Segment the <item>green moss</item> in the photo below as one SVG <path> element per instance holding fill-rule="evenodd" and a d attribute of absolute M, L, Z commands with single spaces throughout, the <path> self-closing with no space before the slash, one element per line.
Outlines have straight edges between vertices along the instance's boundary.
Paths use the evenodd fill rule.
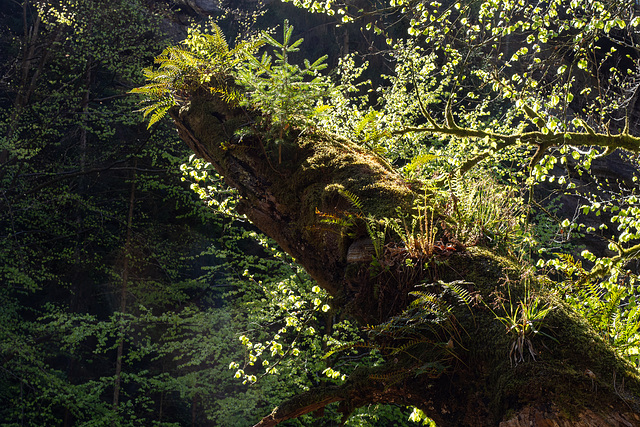
<path fill-rule="evenodd" d="M 359 196 L 364 206 L 365 213 L 378 217 L 391 216 L 394 212 L 396 207 L 409 203 L 413 200 L 414 195 L 399 175 L 391 172 L 382 164 L 376 156 L 364 150 L 356 145 L 340 139 L 332 135 L 310 134 L 300 138 L 299 146 L 309 154 L 293 176 L 293 181 L 304 184 L 310 182 L 325 182 L 325 190 L 329 195 L 324 200 L 331 200 L 331 194 L 338 188 L 349 191 Z"/>
<path fill-rule="evenodd" d="M 474 316 L 465 316 L 463 307 L 456 309 L 456 315 L 469 337 L 466 348 L 472 349 L 472 353 L 464 356 L 475 369 L 486 370 L 485 379 L 479 386 L 484 388 L 483 395 L 492 397 L 487 405 L 497 422 L 508 418 L 507 408 L 516 409 L 527 405 L 546 404 L 550 401 L 569 419 L 578 416 L 584 408 L 593 407 L 594 396 L 616 396 L 621 386 L 621 378 L 625 378 L 625 392 L 633 396 L 640 396 L 640 378 L 634 368 L 626 361 L 616 355 L 615 351 L 592 330 L 584 319 L 550 292 L 534 283 L 528 283 L 544 300 L 555 307 L 546 317 L 544 332 L 552 336 L 555 340 L 539 335 L 530 338 L 537 353 L 535 361 L 531 359 L 515 366 L 510 362 L 509 353 L 513 339 L 486 306 L 479 304 L 473 308 Z M 511 260 L 482 248 L 469 248 L 469 253 L 451 257 L 448 261 L 449 273 L 441 276 L 444 281 L 463 279 L 474 284 L 469 290 L 479 292 L 483 300 L 490 305 L 493 300 L 492 292 L 504 290 L 504 278 L 509 277 L 511 297 L 515 303 L 525 295 L 525 284 L 518 279 L 524 269 Z M 609 404 L 619 406 L 621 399 L 615 398 Z"/>
<path fill-rule="evenodd" d="M 380 218 L 394 216 L 397 207 L 409 208 L 415 196 L 398 174 L 391 172 L 376 157 L 356 145 L 340 139 L 333 135 L 309 132 L 303 134 L 296 140 L 297 150 L 291 157 L 283 160 L 282 171 L 286 178 L 275 181 L 272 189 L 277 199 L 296 212 L 298 220 L 297 228 L 304 229 L 317 226 L 319 219 L 317 211 L 329 214 L 342 215 L 346 212 L 359 213 L 341 193 L 347 191 L 356 195 L 362 202 L 364 214 Z M 341 242 L 341 247 L 345 251 L 347 244 Z"/>
<path fill-rule="evenodd" d="M 234 133 L 247 119 L 246 114 L 238 110 L 231 110 L 228 105 L 213 96 L 202 95 L 194 97 L 181 116 L 190 129 L 198 138 L 207 154 L 224 165 L 225 156 L 231 155 L 257 171 L 257 176 L 268 177 L 270 191 L 281 206 L 289 212 L 300 229 L 306 229 L 318 224 L 317 210 L 331 214 L 354 209 L 338 190 L 348 191 L 358 196 L 363 203 L 363 214 L 381 218 L 394 216 L 397 206 L 409 210 L 415 195 L 400 175 L 389 169 L 388 165 L 376 155 L 357 145 L 337 136 L 308 130 L 301 132 L 290 131 L 282 145 L 282 162 L 278 163 L 278 146 L 270 139 L 268 130 L 261 136 L 257 130 L 238 143 Z M 221 149 L 223 143 L 229 150 Z M 232 140 L 236 140 L 236 144 L 228 144 Z"/>

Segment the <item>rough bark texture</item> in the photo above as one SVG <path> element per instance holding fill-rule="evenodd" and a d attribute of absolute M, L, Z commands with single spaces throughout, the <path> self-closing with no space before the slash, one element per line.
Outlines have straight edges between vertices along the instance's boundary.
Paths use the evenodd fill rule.
<path fill-rule="evenodd" d="M 181 136 L 195 153 L 213 164 L 230 185 L 238 189 L 242 198 L 240 208 L 258 228 L 273 238 L 304 267 L 317 282 L 335 297 L 334 303 L 363 324 L 377 324 L 402 312 L 409 302 L 408 293 L 420 282 L 463 280 L 477 301 L 492 304 L 494 291 L 503 292 L 508 282 L 514 302 L 523 297 L 521 267 L 480 248 L 444 253 L 416 260 L 410 269 L 404 261 L 409 257 L 400 247 L 388 246 L 381 260 L 386 268 L 374 274 L 367 263 L 346 263 L 347 248 L 367 233 L 363 230 L 350 238 L 323 224 L 317 211 L 338 215 L 351 207 L 339 191 L 344 189 L 357 195 L 364 205 L 363 211 L 380 217 L 393 216 L 397 206 L 408 208 L 415 196 L 410 186 L 379 157 L 346 140 L 309 130 L 294 134 L 282 145 L 282 163 L 278 163 L 278 149 L 266 134 L 235 137 L 235 131 L 253 119 L 245 112 L 231 108 L 209 95 L 198 95 L 180 110 L 171 111 Z M 340 402 L 340 410 L 347 414 L 359 406 L 377 402 L 419 406 L 441 426 L 640 426 L 640 382 L 635 370 L 617 356 L 579 317 L 552 295 L 544 295 L 556 308 L 546 318 L 546 332 L 556 340 L 535 336 L 531 341 L 537 357 L 514 365 L 509 354 L 514 342 L 484 303 L 463 305 L 449 294 L 448 303 L 453 307 L 450 328 L 430 330 L 430 341 L 411 346 L 409 351 L 389 357 L 385 366 L 357 369 L 343 385 L 314 389 L 282 404 L 258 424 L 266 427 L 322 408 L 333 402 Z M 441 285 L 432 285 L 428 291 L 443 293 Z M 434 361 L 440 362 L 446 369 L 432 368 Z"/>

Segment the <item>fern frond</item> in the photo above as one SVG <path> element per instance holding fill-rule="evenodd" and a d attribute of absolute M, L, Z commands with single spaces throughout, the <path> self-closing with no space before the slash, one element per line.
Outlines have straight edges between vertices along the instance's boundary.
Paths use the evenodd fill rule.
<path fill-rule="evenodd" d="M 413 172 L 426 165 L 429 163 L 439 159 L 439 156 L 432 154 L 421 154 L 414 157 L 409 164 L 404 167 L 405 170 L 409 172 Z"/>
<path fill-rule="evenodd" d="M 361 211 L 363 210 L 363 206 L 361 201 L 359 197 L 353 193 L 348 190 L 341 189 L 339 190 L 338 190 L 341 195 L 347 199 L 351 203 L 353 207 Z"/>
<path fill-rule="evenodd" d="M 367 113 L 356 125 L 353 132 L 356 137 L 359 137 L 365 128 L 377 118 L 379 113 L 373 110 Z"/>
<path fill-rule="evenodd" d="M 147 128 L 149 128 L 164 117 L 170 108 L 176 105 L 175 100 L 171 97 L 166 97 L 166 96 L 142 108 L 139 111 L 143 113 L 143 117 L 146 118 L 150 115 L 149 122 Z"/>
<path fill-rule="evenodd" d="M 408 237 L 406 227 L 402 227 L 399 219 L 393 218 L 385 218 L 385 222 L 387 227 L 391 229 L 391 231 L 397 234 L 401 241 L 406 242 Z M 403 214 L 400 212 L 399 210 L 399 214 Z"/>
<path fill-rule="evenodd" d="M 469 307 L 473 301 L 470 293 L 464 288 L 460 285 L 471 285 L 471 283 L 466 282 L 458 280 L 458 281 L 449 282 L 445 282 L 439 281 L 438 283 L 450 291 L 462 302 Z"/>
<path fill-rule="evenodd" d="M 595 315 L 600 312 L 603 298 L 605 290 L 601 288 L 596 284 L 592 282 L 587 282 L 579 291 L 579 295 L 582 300 L 585 301 L 590 308 L 590 315 L 591 317 Z"/>
<path fill-rule="evenodd" d="M 154 124 L 160 120 L 166 115 L 170 108 L 174 106 L 175 102 L 171 98 L 170 100 L 161 102 L 153 105 L 152 112 L 147 128 L 149 128 Z M 147 111 L 143 115 L 144 117 L 152 111 Z"/>
<path fill-rule="evenodd" d="M 413 347 L 419 344 L 424 344 L 422 343 L 429 342 L 425 339 L 417 339 L 409 341 L 399 347 L 397 347 L 392 349 L 391 354 L 405 353 L 408 350 Z"/>
<path fill-rule="evenodd" d="M 242 92 L 235 88 L 231 88 L 227 85 L 222 84 L 217 86 L 210 87 L 209 90 L 213 93 L 220 95 L 223 101 L 231 105 L 238 105 L 245 98 Z"/>
<path fill-rule="evenodd" d="M 381 258 L 383 254 L 386 237 L 387 225 L 385 221 L 381 224 L 372 216 L 370 215 L 365 218 L 366 219 L 365 224 L 367 232 L 372 242 L 374 249 L 375 255 L 377 258 Z"/>
<path fill-rule="evenodd" d="M 622 298 L 626 295 L 626 291 L 622 288 L 617 288 L 607 293 L 604 304 L 602 304 L 601 309 L 601 318 L 603 323 L 611 326 L 614 322 L 614 317 L 619 308 Z"/>
<path fill-rule="evenodd" d="M 409 293 L 409 294 L 418 298 L 412 302 L 409 307 L 421 306 L 428 303 L 434 304 L 438 304 L 440 301 L 439 296 L 435 295 L 437 294 L 422 292 L 424 291 L 413 291 Z"/>
<path fill-rule="evenodd" d="M 313 116 L 317 116 L 322 114 L 326 111 L 331 109 L 334 108 L 333 106 L 329 105 L 320 105 L 313 109 L 313 110 L 311 114 Z"/>
<path fill-rule="evenodd" d="M 640 310 L 637 305 L 635 308 L 624 314 L 618 323 L 614 325 L 614 329 L 617 331 L 616 344 L 626 348 L 639 346 L 640 342 Z"/>
<path fill-rule="evenodd" d="M 224 35 L 220 27 L 216 24 L 212 24 L 213 33 L 205 35 L 208 43 L 208 47 L 210 51 L 214 56 L 221 57 L 225 56 L 229 53 L 229 49 L 228 44 Z"/>
<path fill-rule="evenodd" d="M 386 331 L 389 327 L 390 326 L 387 321 L 385 323 L 374 325 L 368 325 L 364 327 L 363 326 L 363 330 L 371 332 L 378 332 L 378 333 Z"/>

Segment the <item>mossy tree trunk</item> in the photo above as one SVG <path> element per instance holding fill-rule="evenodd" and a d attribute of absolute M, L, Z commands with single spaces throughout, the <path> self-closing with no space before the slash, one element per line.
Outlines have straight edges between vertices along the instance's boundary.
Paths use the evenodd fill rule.
<path fill-rule="evenodd" d="M 362 211 L 377 217 L 393 217 L 397 207 L 409 208 L 415 196 L 414 190 L 378 156 L 348 141 L 308 129 L 292 136 L 282 147 L 282 163 L 278 163 L 278 148 L 265 134 L 237 137 L 235 131 L 253 120 L 247 112 L 232 108 L 213 97 L 201 94 L 193 97 L 187 105 L 171 112 L 181 137 L 197 155 L 209 161 L 241 195 L 240 211 L 306 268 L 310 275 L 335 298 L 334 303 L 363 324 L 378 324 L 403 311 L 410 301 L 408 294 L 419 282 L 462 281 L 477 303 L 458 304 L 451 298 L 453 328 L 435 331 L 431 341 L 389 358 L 384 366 L 357 369 L 343 385 L 317 388 L 283 403 L 257 425 L 268 426 L 320 409 L 333 402 L 340 402 L 340 410 L 347 414 L 357 407 L 373 403 L 393 403 L 419 407 L 440 426 L 528 426 L 532 425 L 631 426 L 640 425 L 640 380 L 632 367 L 622 360 L 574 313 L 552 295 L 542 295 L 554 308 L 545 320 L 546 330 L 553 339 L 536 336 L 530 340 L 536 358 L 515 364 L 511 353 L 513 341 L 490 309 L 496 291 L 504 294 L 507 282 L 513 299 L 523 298 L 522 268 L 488 251 L 477 248 L 449 252 L 413 263 L 395 262 L 389 251 L 384 254 L 388 274 L 370 274 L 367 263 L 348 264 L 346 255 L 348 247 L 367 233 L 364 229 L 349 237 L 326 226 L 317 212 L 340 215 L 351 207 L 341 192 L 348 191 L 358 196 L 363 205 Z M 446 370 L 429 369 L 432 343 L 446 343 Z"/>

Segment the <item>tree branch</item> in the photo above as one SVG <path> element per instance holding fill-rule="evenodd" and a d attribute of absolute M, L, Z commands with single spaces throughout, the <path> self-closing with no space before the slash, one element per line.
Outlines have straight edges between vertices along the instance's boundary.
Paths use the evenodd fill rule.
<path fill-rule="evenodd" d="M 215 96 L 204 94 L 192 98 L 186 106 L 169 112 L 176 121 L 179 134 L 195 153 L 207 160 L 242 197 L 240 208 L 255 225 L 277 242 L 301 264 L 318 283 L 335 297 L 336 304 L 361 324 L 378 324 L 402 312 L 410 301 L 404 297 L 427 277 L 448 282 L 464 279 L 486 303 L 492 303 L 507 277 L 513 303 L 522 300 L 526 291 L 520 268 L 510 261 L 478 248 L 452 254 L 435 268 L 426 267 L 424 272 L 404 276 L 370 275 L 366 270 L 347 262 L 346 255 L 353 239 L 325 230 L 316 211 L 340 212 L 348 202 L 339 191 L 349 191 L 358 195 L 365 205 L 363 210 L 379 218 L 390 217 L 400 205 L 410 209 L 415 195 L 402 177 L 388 170 L 377 157 L 350 141 L 320 132 L 298 133 L 283 145 L 283 161 L 275 174 L 269 165 L 270 156 L 278 156 L 274 141 L 265 141 L 268 151 L 263 150 L 258 135 L 247 135 L 241 140 L 227 137 L 247 120 L 245 112 L 233 110 Z M 540 294 L 555 308 L 544 318 L 547 329 L 554 339 L 550 341 L 541 336 L 535 337 L 538 353 L 535 363 L 522 363 L 513 368 L 508 356 L 513 340 L 492 312 L 478 305 L 470 316 L 467 304 L 452 304 L 452 314 L 456 320 L 455 330 L 467 332 L 453 346 L 454 359 L 433 357 L 434 347 L 449 337 L 408 346 L 401 351 L 383 354 L 384 363 L 376 368 L 358 369 L 341 385 L 323 386 L 292 398 L 258 423 L 258 427 L 274 426 L 283 421 L 318 410 L 333 402 L 341 402 L 340 413 L 349 414 L 353 409 L 372 403 L 389 403 L 420 408 L 439 425 L 499 425 L 512 409 L 516 413 L 522 407 L 512 402 L 526 402 L 537 407 L 552 408 L 558 424 L 569 425 L 565 410 L 594 409 L 603 413 L 622 412 L 630 405 L 640 405 L 640 381 L 631 366 L 617 356 L 608 344 L 583 325 L 584 321 L 553 295 L 540 288 Z M 509 135 L 466 129 L 449 120 L 456 128 L 436 122 L 428 116 L 430 127 L 400 130 L 395 133 L 427 132 L 492 139 L 495 151 L 516 144 L 530 144 L 542 151 L 559 144 L 612 146 L 640 152 L 640 140 L 625 133 L 618 135 L 531 132 Z M 623 403 L 608 384 L 614 371 L 623 377 L 632 397 Z M 592 400 L 594 380 L 602 391 L 597 400 Z M 445 371 L 434 374 L 430 367 L 435 363 L 443 364 Z M 586 369 L 595 374 L 596 380 L 582 374 Z M 399 344 L 387 343 L 387 349 L 397 349 Z"/>
<path fill-rule="evenodd" d="M 323 408 L 329 404 L 334 402 L 344 400 L 340 395 L 340 387 L 335 386 L 319 389 L 315 389 L 300 395 L 298 395 L 281 405 L 275 408 L 268 416 L 264 417 L 261 421 L 254 425 L 254 427 L 272 427 L 280 423 Z"/>
<path fill-rule="evenodd" d="M 339 385 L 321 386 L 295 396 L 276 408 L 253 427 L 272 427 L 280 423 L 321 409 L 334 402 L 342 402 L 337 411 L 344 413 L 344 420 L 357 408 L 374 403 L 393 403 L 406 406 L 417 405 L 426 401 L 437 402 L 439 397 L 447 394 L 438 392 L 434 384 L 439 379 L 431 379 L 424 376 L 418 379 L 413 378 L 414 370 L 386 364 L 381 366 L 368 368 L 363 367 L 357 368 L 345 382 Z M 436 412 L 433 416 L 436 422 L 441 421 Z M 403 373 L 398 378 L 397 374 L 399 371 Z M 398 361 L 398 365 L 403 365 L 402 361 Z M 388 380 L 378 379 L 388 377 Z"/>
<path fill-rule="evenodd" d="M 482 139 L 486 138 L 493 141 L 500 141 L 494 149 L 481 154 L 467 161 L 460 169 L 463 174 L 491 154 L 507 147 L 522 144 L 536 146 L 537 150 L 531 160 L 530 165 L 535 165 L 542 157 L 549 148 L 567 144 L 579 146 L 598 146 L 606 149 L 604 155 L 608 154 L 618 147 L 636 153 L 640 153 L 640 138 L 629 134 L 627 129 L 616 135 L 599 133 L 587 128 L 587 132 L 568 132 L 556 133 L 536 131 L 513 134 L 501 134 L 488 131 L 465 128 L 455 125 L 451 117 L 447 118 L 447 123 L 439 126 L 432 117 L 428 116 L 431 127 L 410 127 L 391 132 L 391 135 L 402 135 L 410 133 L 430 133 L 455 136 L 463 138 L 473 138 Z"/>

